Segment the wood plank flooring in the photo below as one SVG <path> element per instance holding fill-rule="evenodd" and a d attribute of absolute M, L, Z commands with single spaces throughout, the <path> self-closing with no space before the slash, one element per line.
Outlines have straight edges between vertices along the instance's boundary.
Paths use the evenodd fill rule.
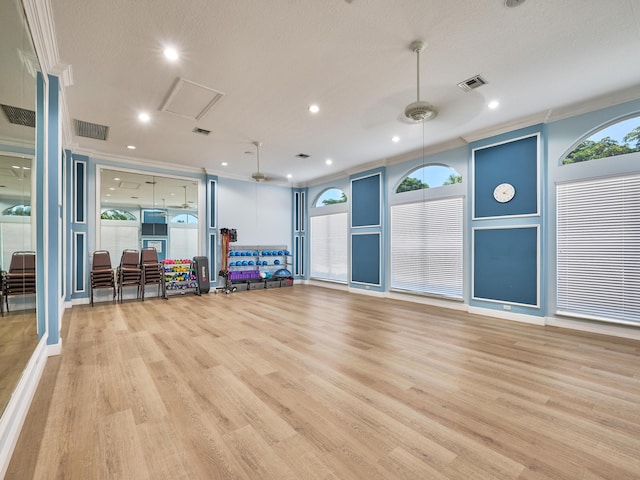
<path fill-rule="evenodd" d="M 38 342 L 35 310 L 5 312 L 4 316 L 0 317 L 0 416 L 10 399 L 13 392 Z"/>
<path fill-rule="evenodd" d="M 640 479 L 640 342 L 504 321 L 415 304 L 302 285 L 286 288 L 221 295 L 189 296 L 160 300 L 76 307 L 66 314 L 62 356 L 50 359 L 7 474 L 7 479 L 263 479 L 416 479 L 623 480 Z"/>

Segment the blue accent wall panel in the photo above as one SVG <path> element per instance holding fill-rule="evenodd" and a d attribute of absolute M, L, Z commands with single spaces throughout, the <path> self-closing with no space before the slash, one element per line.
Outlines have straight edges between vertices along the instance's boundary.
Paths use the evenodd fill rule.
<path fill-rule="evenodd" d="M 475 150 L 474 155 L 474 198 L 475 218 L 538 214 L 538 136 L 530 136 L 509 142 Z M 513 185 L 516 192 L 514 198 L 506 203 L 498 203 L 493 196 L 493 192 L 496 186 L 505 182 Z"/>
<path fill-rule="evenodd" d="M 85 163 L 81 162 L 75 162 L 75 180 L 76 194 L 75 202 L 76 200 L 75 210 L 75 221 L 81 223 L 85 223 L 85 212 L 84 210 L 85 206 L 84 202 L 85 198 Z"/>
<path fill-rule="evenodd" d="M 381 174 L 376 174 L 366 177 L 352 180 L 351 187 L 351 191 L 352 227 L 358 227 L 377 226 L 381 224 L 380 211 L 381 213 Z"/>
<path fill-rule="evenodd" d="M 217 183 L 214 179 L 209 182 L 209 206 L 208 204 L 210 214 L 209 219 L 209 228 L 216 228 L 216 204 L 215 206 L 216 200 L 216 189 Z"/>
<path fill-rule="evenodd" d="M 74 290 L 77 292 L 84 292 L 86 283 L 84 266 L 85 252 L 85 233 L 76 233 L 75 236 L 75 284 Z"/>
<path fill-rule="evenodd" d="M 473 231 L 474 237 L 473 298 L 536 306 L 538 301 L 538 235 L 536 226 L 516 228 L 477 229 Z"/>
<path fill-rule="evenodd" d="M 218 275 L 218 268 L 216 259 L 217 245 L 217 239 L 215 234 L 209 234 L 210 268 L 210 274 L 209 272 L 210 283 L 216 283 Z"/>
<path fill-rule="evenodd" d="M 352 282 L 356 282 L 375 285 L 380 285 L 380 242 L 381 238 L 380 234 L 360 234 L 352 235 L 352 244 L 351 261 L 352 259 L 351 278 Z"/>

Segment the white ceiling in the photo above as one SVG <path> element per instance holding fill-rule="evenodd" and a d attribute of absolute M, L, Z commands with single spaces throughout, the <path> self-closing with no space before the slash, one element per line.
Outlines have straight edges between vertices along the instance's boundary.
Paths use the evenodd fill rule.
<path fill-rule="evenodd" d="M 429 44 L 421 58 L 421 97 L 439 109 L 438 118 L 424 125 L 424 145 L 431 150 L 464 143 L 484 135 L 640 97 L 640 0 L 528 0 L 518 8 L 506 8 L 503 0 L 318 0 L 186 0 L 102 0 L 58 0 L 51 2 L 60 65 L 69 64 L 72 82 L 64 91 L 67 112 L 66 127 L 76 119 L 110 126 L 107 142 L 71 136 L 72 147 L 81 152 L 99 152 L 98 156 L 140 159 L 186 167 L 198 167 L 223 176 L 249 179 L 256 168 L 253 140 L 261 141 L 261 170 L 271 176 L 293 175 L 292 182 L 301 185 L 378 163 L 390 163 L 419 153 L 423 144 L 422 125 L 410 125 L 398 120 L 405 106 L 416 98 L 416 59 L 408 44 L 420 38 Z M 199 121 L 160 110 L 180 78 L 225 94 Z M 467 94 L 456 86 L 459 82 L 479 73 L 490 83 Z M 161 54 L 165 45 L 174 45 L 182 55 L 177 63 L 168 63 Z M 144 109 L 153 117 L 148 125 L 140 124 L 135 116 Z M 208 137 L 192 133 L 195 126 L 213 131 Z M 497 110 L 489 110 L 485 105 L 494 98 L 502 103 Z M 307 107 L 316 102 L 322 110 L 316 115 L 309 114 Z M 301 152 L 311 156 L 304 160 L 294 157 Z M 201 105 L 187 105 L 191 111 L 199 111 Z M 138 148 L 133 152 L 125 148 L 131 143 Z M 395 134 L 401 142 L 390 142 Z"/>

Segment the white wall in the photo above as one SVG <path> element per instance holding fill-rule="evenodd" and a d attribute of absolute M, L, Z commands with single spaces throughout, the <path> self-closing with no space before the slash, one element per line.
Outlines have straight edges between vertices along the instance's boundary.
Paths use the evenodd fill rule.
<path fill-rule="evenodd" d="M 291 188 L 271 185 L 267 183 L 260 183 L 219 178 L 218 183 L 218 227 L 223 228 L 236 228 L 238 236 L 238 245 L 287 245 L 291 250 L 292 228 L 292 193 Z"/>

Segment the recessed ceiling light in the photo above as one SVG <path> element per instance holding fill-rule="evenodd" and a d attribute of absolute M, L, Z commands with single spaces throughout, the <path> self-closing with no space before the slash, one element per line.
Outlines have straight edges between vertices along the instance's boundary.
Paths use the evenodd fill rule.
<path fill-rule="evenodd" d="M 146 123 L 150 121 L 150 116 L 149 114 L 145 112 L 141 112 L 140 114 L 139 112 L 138 118 L 140 121 Z"/>
<path fill-rule="evenodd" d="M 21 167 L 17 165 L 13 165 L 12 168 L 16 169 L 20 169 Z"/>
<path fill-rule="evenodd" d="M 136 149 L 136 146 L 132 145 L 127 145 L 127 149 L 134 150 Z"/>
<path fill-rule="evenodd" d="M 488 103 L 488 108 L 493 109 L 499 108 L 498 107 L 500 103 L 496 100 L 493 100 Z"/>
<path fill-rule="evenodd" d="M 292 174 L 287 174 L 287 178 L 290 179 L 292 178 Z"/>
<path fill-rule="evenodd" d="M 109 187 L 110 192 L 111 191 L 115 191 L 115 187 Z"/>
<path fill-rule="evenodd" d="M 400 138 L 398 136 L 394 136 L 393 138 L 392 136 L 392 142 L 396 143 L 400 141 Z"/>
<path fill-rule="evenodd" d="M 30 170 L 30 167 L 22 167 L 23 170 Z"/>
<path fill-rule="evenodd" d="M 111 197 L 111 194 L 106 194 L 106 197 Z"/>
<path fill-rule="evenodd" d="M 309 106 L 309 111 L 314 114 L 319 112 L 319 106 L 315 104 L 313 104 Z"/>
<path fill-rule="evenodd" d="M 221 165 L 223 166 L 227 166 L 228 164 L 228 162 L 222 162 Z"/>
<path fill-rule="evenodd" d="M 122 180 L 118 177 L 114 177 L 113 180 L 115 181 L 119 181 Z"/>
<path fill-rule="evenodd" d="M 176 49 L 172 47 L 168 47 L 163 51 L 164 55 L 168 60 L 172 61 L 176 61 L 179 57 L 179 55 Z"/>
<path fill-rule="evenodd" d="M 172 196 L 173 196 L 177 195 L 174 193 L 169 194 Z"/>
<path fill-rule="evenodd" d="M 325 161 L 326 165 L 331 165 L 333 163 L 331 159 L 328 159 Z"/>

